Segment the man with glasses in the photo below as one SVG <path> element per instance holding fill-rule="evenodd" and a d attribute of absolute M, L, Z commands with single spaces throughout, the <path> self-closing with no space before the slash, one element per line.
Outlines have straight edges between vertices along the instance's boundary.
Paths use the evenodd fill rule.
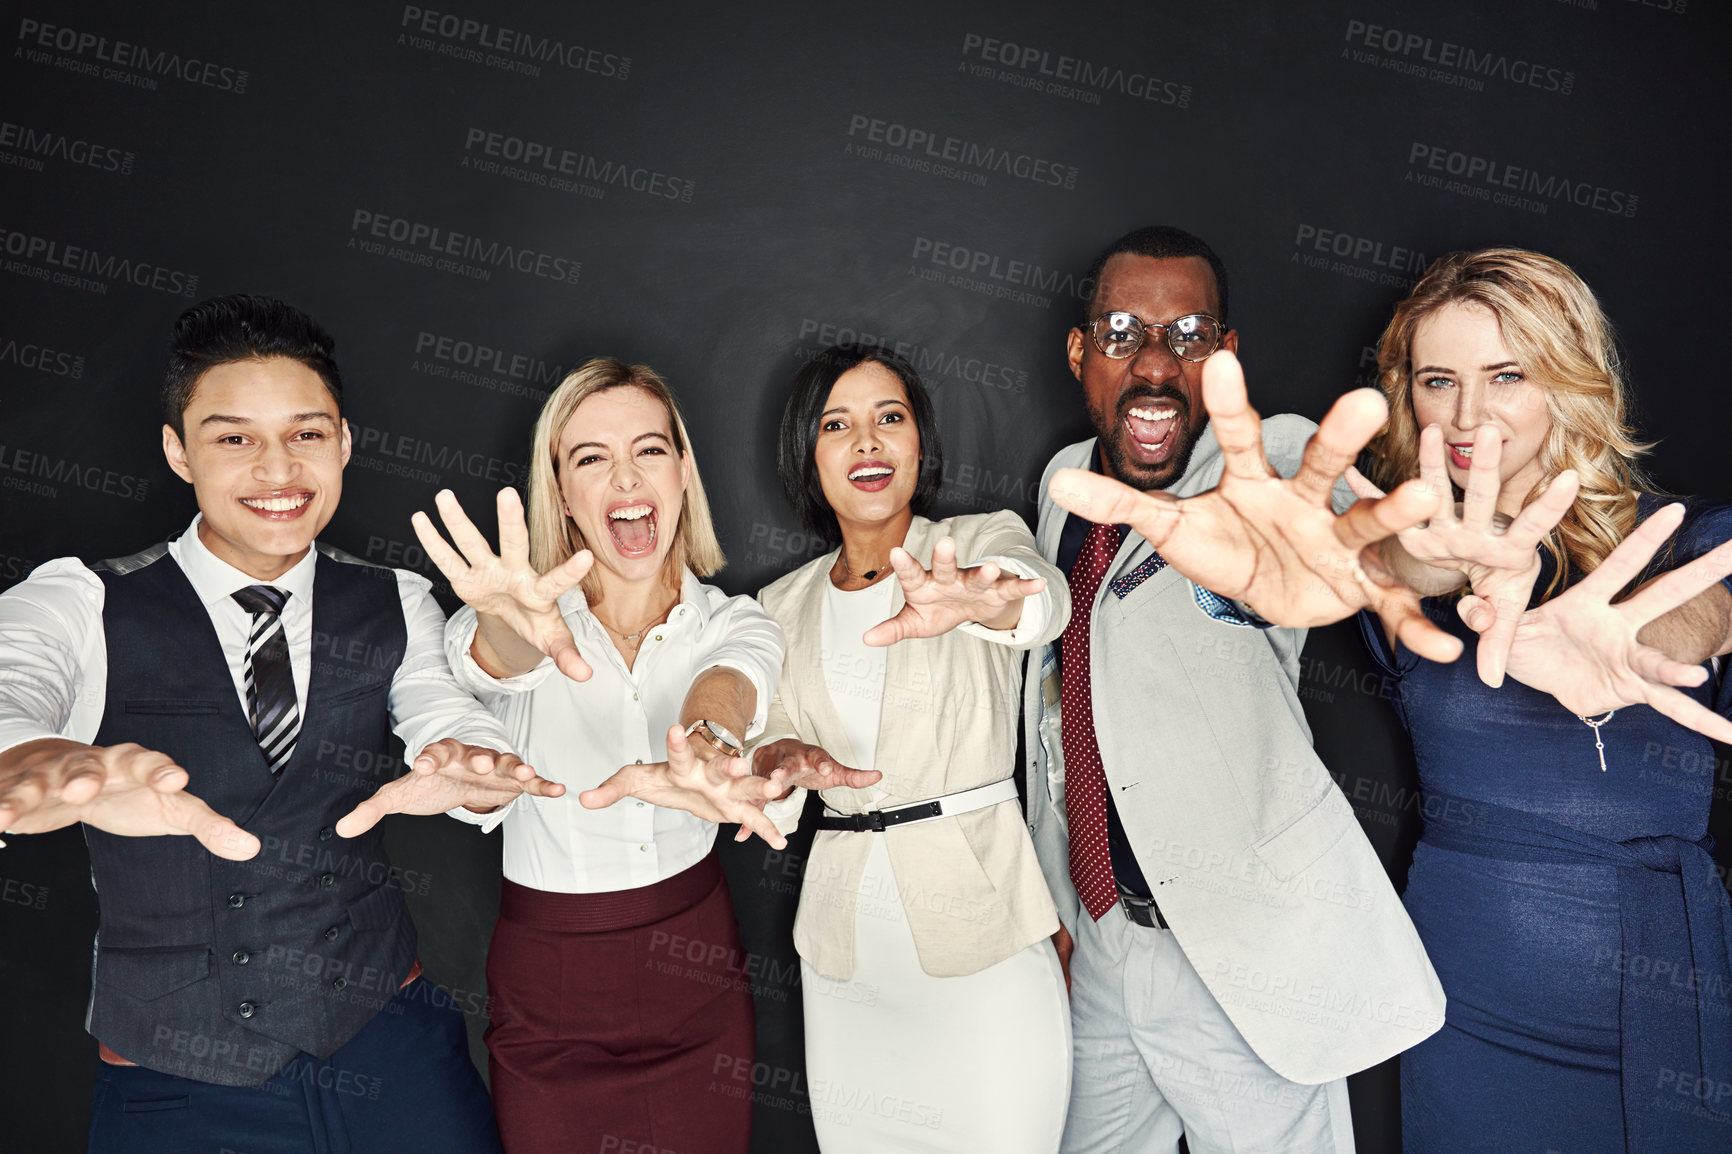
<path fill-rule="evenodd" d="M 1261 422 L 1244 402 L 1232 356 L 1210 372 L 1215 427 L 1204 405 L 1204 364 L 1217 350 L 1236 351 L 1225 266 L 1204 241 L 1174 228 L 1143 228 L 1113 242 L 1091 268 L 1094 293 L 1067 346 L 1097 437 L 1061 450 L 1043 477 L 1038 542 L 1069 576 L 1074 614 L 1059 643 L 1031 653 L 1026 695 L 1030 827 L 1064 924 L 1056 937 L 1071 982 L 1075 1070 L 1064 1152 L 1174 1152 L 1183 1133 L 1193 1154 L 1221 1151 L 1350 1152 L 1354 1144 L 1344 1077 L 1414 1045 L 1443 1024 L 1443 992 L 1381 865 L 1312 745 L 1296 689 L 1304 629 L 1270 627 L 1247 603 L 1211 591 L 1206 574 L 1231 571 L 1242 599 L 1253 588 L 1271 616 L 1320 624 L 1368 605 L 1397 623 L 1414 649 L 1447 659 L 1407 591 L 1371 580 L 1357 563 L 1361 545 L 1388 533 L 1409 496 L 1334 518 L 1329 486 L 1381 419 L 1331 413 L 1324 430 L 1291 414 Z M 1130 525 L 1115 523 L 1123 491 L 1078 469 L 1181 499 L 1188 531 L 1163 538 L 1166 558 Z"/>

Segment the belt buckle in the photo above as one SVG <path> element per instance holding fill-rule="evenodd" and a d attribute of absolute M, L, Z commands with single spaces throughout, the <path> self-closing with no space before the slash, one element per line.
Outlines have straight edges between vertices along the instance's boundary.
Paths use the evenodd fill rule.
<path fill-rule="evenodd" d="M 865 819 L 865 827 L 867 831 L 881 833 L 885 831 L 885 810 L 874 810 L 860 816 Z"/>
<path fill-rule="evenodd" d="M 1135 924 L 1148 928 L 1162 928 L 1161 920 L 1156 913 L 1154 900 L 1121 893 L 1118 900 L 1127 918 Z"/>

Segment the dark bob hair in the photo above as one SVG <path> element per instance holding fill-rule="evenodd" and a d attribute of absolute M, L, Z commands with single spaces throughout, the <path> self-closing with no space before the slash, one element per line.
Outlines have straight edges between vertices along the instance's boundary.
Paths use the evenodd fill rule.
<path fill-rule="evenodd" d="M 816 355 L 794 376 L 780 426 L 777 459 L 779 477 L 788 500 L 807 530 L 827 542 L 840 540 L 840 529 L 833 510 L 823 494 L 814 458 L 822 414 L 833 387 L 842 374 L 866 362 L 877 363 L 896 375 L 903 383 L 920 442 L 922 460 L 910 507 L 917 515 L 927 515 L 935 503 L 942 478 L 942 443 L 933 403 L 916 370 L 906 359 L 882 347 L 857 343 L 835 345 Z"/>
<path fill-rule="evenodd" d="M 236 294 L 204 300 L 186 309 L 176 321 L 161 396 L 164 420 L 184 441 L 184 414 L 204 373 L 221 364 L 282 357 L 298 361 L 319 376 L 342 415 L 342 384 L 334 356 L 335 340 L 307 314 L 278 299 L 259 295 Z"/>

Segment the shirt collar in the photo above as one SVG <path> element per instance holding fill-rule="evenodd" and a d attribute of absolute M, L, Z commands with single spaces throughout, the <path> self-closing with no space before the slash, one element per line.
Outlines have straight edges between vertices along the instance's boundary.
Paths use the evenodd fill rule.
<path fill-rule="evenodd" d="M 690 618 L 699 628 L 708 620 L 709 614 L 701 580 L 686 566 L 682 571 L 680 602 L 669 615 L 667 625 L 671 626 L 675 622 Z M 562 613 L 568 617 L 576 614 L 595 635 L 606 638 L 608 634 L 590 608 L 583 590 L 580 584 L 561 595 L 559 601 Z"/>
<path fill-rule="evenodd" d="M 304 605 L 310 606 L 317 552 L 316 546 L 311 548 L 301 560 L 273 581 L 264 582 L 237 569 L 212 553 L 197 533 L 203 517 L 196 515 L 188 528 L 173 543 L 175 557 L 204 605 L 209 607 L 230 601 L 233 593 L 252 585 L 269 584 L 290 594 Z"/>

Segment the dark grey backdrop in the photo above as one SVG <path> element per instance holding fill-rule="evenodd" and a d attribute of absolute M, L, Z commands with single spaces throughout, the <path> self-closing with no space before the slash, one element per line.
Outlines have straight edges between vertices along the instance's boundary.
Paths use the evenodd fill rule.
<path fill-rule="evenodd" d="M 1256 404 L 1318 417 L 1336 394 L 1367 379 L 1370 347 L 1394 303 L 1427 260 L 1454 248 L 1513 242 L 1563 257 L 1589 280 L 1624 333 L 1662 483 L 1724 501 L 1722 361 L 1727 19 L 1703 0 L 1444 0 L 1168 3 L 768 5 L 495 3 L 6 4 L 0 87 L 0 588 L 52 556 L 124 554 L 162 538 L 191 517 L 191 496 L 161 461 L 154 396 L 164 335 L 177 311 L 198 297 L 241 290 L 279 294 L 319 316 L 338 335 L 356 444 L 345 503 L 325 537 L 359 556 L 429 572 L 407 522 L 444 485 L 484 512 L 497 485 L 520 481 L 533 414 L 565 368 L 599 353 L 651 362 L 684 398 L 731 564 L 719 582 L 748 592 L 811 556 L 773 481 L 773 430 L 783 386 L 804 355 L 862 332 L 897 345 L 921 365 L 937 397 L 948 447 L 944 506 L 1032 510 L 1033 484 L 1052 450 L 1087 431 L 1061 352 L 1081 275 L 1097 246 L 1133 225 L 1174 222 L 1208 237 L 1232 268 L 1234 314 Z M 0 850 L 0 978 L 8 1150 L 78 1150 L 94 1056 L 82 1026 L 94 905 L 79 836 L 73 830 Z M 756 1093 L 758 1150 L 812 1149 L 790 926 L 803 846 L 775 855 L 756 843 L 726 851 L 760 1006 L 759 1065 L 718 1071 L 719 1088 Z M 1312 638 L 1305 696 L 1320 747 L 1399 883 L 1416 829 L 1412 764 L 1357 640 L 1338 626 Z M 484 1025 L 481 966 L 495 903 L 498 843 L 440 818 L 394 823 L 429 970 Z M 1360 1149 L 1398 1146 L 1393 1068 L 1353 1080 Z"/>

